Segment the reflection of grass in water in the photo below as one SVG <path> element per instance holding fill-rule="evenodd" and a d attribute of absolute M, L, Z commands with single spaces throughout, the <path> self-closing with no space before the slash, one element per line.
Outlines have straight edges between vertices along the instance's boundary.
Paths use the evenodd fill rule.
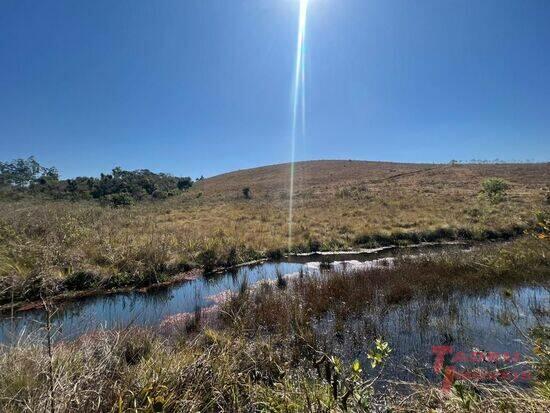
<path fill-rule="evenodd" d="M 271 411 L 315 411 L 315 407 L 324 404 L 328 411 L 343 412 L 343 385 L 360 385 L 379 374 L 365 363 L 342 360 L 334 356 L 345 353 L 347 342 L 352 346 L 352 359 L 373 350 L 371 336 L 385 336 L 388 328 L 399 328 L 401 323 L 414 325 L 423 313 L 429 333 L 434 320 L 441 320 L 440 328 L 433 333 L 441 335 L 445 322 L 455 329 L 441 338 L 451 343 L 461 332 L 458 325 L 465 324 L 470 314 L 465 304 L 482 300 L 491 291 L 504 285 L 516 291 L 518 286 L 535 281 L 545 283 L 548 278 L 548 255 L 543 244 L 517 242 L 504 248 L 512 260 L 501 261 L 499 250 L 488 249 L 464 257 L 452 255 L 439 259 L 427 258 L 422 262 L 398 261 L 396 268 L 380 268 L 353 274 L 332 273 L 314 277 L 295 277 L 284 290 L 268 283 L 257 289 L 244 288 L 221 306 L 219 316 L 220 330 L 204 329 L 204 323 L 192 334 L 161 336 L 157 334 L 139 334 L 134 331 L 98 333 L 57 347 L 54 354 L 55 399 L 58 412 L 115 411 L 256 411 L 260 406 Z M 548 401 L 544 385 L 540 380 L 548 372 L 544 334 L 538 334 L 537 345 L 540 353 L 533 362 L 538 374 L 533 390 L 502 385 L 455 386 L 450 395 L 443 394 L 438 386 L 418 379 L 415 383 L 403 383 L 407 393 L 405 397 L 391 389 L 375 388 L 360 394 L 366 397 L 371 410 L 380 405 L 394 410 L 421 411 L 428 407 L 441 411 L 499 411 L 503 406 L 512 411 L 547 411 Z M 0 402 L 4 411 L 44 411 L 50 400 L 44 348 L 38 343 L 0 350 Z M 402 283 L 413 286 L 413 299 L 397 304 L 387 304 L 386 293 Z M 399 332 L 389 359 L 400 356 L 400 338 L 404 341 L 410 340 L 410 332 Z M 362 411 L 350 403 L 357 399 L 350 396 L 347 411 Z M 458 307 L 461 322 L 452 321 L 457 319 L 453 305 Z M 341 333 L 333 340 L 335 329 Z M 525 300 L 518 300 L 518 305 L 524 305 Z"/>
<path fill-rule="evenodd" d="M 530 308 L 531 312 L 539 319 L 547 318 L 550 317 L 550 307 L 542 305 L 541 303 L 540 303 L 536 305 L 532 305 Z"/>
<path fill-rule="evenodd" d="M 507 327 L 513 324 L 516 319 L 516 318 L 510 309 L 502 309 L 497 315 L 496 320 L 503 326 Z"/>
<path fill-rule="evenodd" d="M 365 337 L 374 332 L 387 337 L 397 334 L 396 329 L 408 330 L 427 337 L 435 330 L 442 337 L 474 344 L 476 338 L 471 335 L 477 319 L 484 320 L 490 315 L 486 312 L 502 301 L 498 288 L 505 284 L 510 290 L 528 281 L 544 281 L 549 271 L 544 253 L 546 245 L 534 240 L 516 242 L 499 250 L 488 248 L 468 255 L 446 254 L 441 258 L 426 257 L 418 261 L 405 259 L 399 260 L 393 269 L 381 268 L 351 273 L 333 272 L 323 274 L 313 279 L 305 279 L 292 282 L 290 290 L 282 295 L 267 291 L 256 299 L 256 304 L 245 311 L 250 314 L 251 326 L 268 326 L 277 330 L 281 325 L 268 315 L 280 308 L 299 308 L 301 316 L 287 314 L 282 319 L 295 317 L 300 318 L 306 314 L 318 320 L 316 332 L 329 342 L 331 335 L 335 336 L 341 348 L 343 342 L 358 343 L 364 330 Z M 493 316 L 504 325 L 511 323 L 514 309 L 508 305 Z M 524 248 L 529 244 L 535 253 L 526 255 Z M 350 352 L 356 355 L 359 350 L 351 348 Z M 507 261 L 501 261 L 502 256 L 507 257 Z M 513 262 L 513 267 L 505 265 Z M 540 272 L 531 269 L 538 268 Z"/>

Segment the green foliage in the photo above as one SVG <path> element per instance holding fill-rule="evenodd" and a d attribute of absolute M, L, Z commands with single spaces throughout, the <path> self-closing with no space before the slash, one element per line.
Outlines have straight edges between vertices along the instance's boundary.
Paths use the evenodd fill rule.
<path fill-rule="evenodd" d="M 198 257 L 198 261 L 200 265 L 202 265 L 203 269 L 205 273 L 211 273 L 218 265 L 218 255 L 217 251 L 213 248 L 207 248 L 200 253 L 199 253 Z"/>
<path fill-rule="evenodd" d="M 130 194 L 126 193 L 117 193 L 113 194 L 105 195 L 104 199 L 107 203 L 114 207 L 125 207 L 130 206 L 134 203 L 134 199 Z"/>
<path fill-rule="evenodd" d="M 11 162 L 0 163 L 0 187 L 13 198 L 22 194 L 35 195 L 39 194 L 56 199 L 80 200 L 97 199 L 115 207 L 131 205 L 135 201 L 146 199 L 164 199 L 174 195 L 179 191 L 188 190 L 194 183 L 190 177 L 176 177 L 162 173 L 154 173 L 146 169 L 131 171 L 124 170 L 119 167 L 114 168 L 111 174 L 101 174 L 100 178 L 86 177 L 77 177 L 72 179 L 60 180 L 56 169 L 43 167 L 32 157 L 25 159 L 18 159 Z"/>
<path fill-rule="evenodd" d="M 148 358 L 151 354 L 153 347 L 153 340 L 147 333 L 137 330 L 132 334 L 125 335 L 119 344 L 120 348 L 120 354 L 127 364 L 131 365 L 135 365 Z"/>
<path fill-rule="evenodd" d="M 392 350 L 389 346 L 389 344 L 381 339 L 376 339 L 375 343 L 375 347 L 368 352 L 367 358 L 371 360 L 371 364 L 372 368 L 375 368 L 386 360 L 389 356 Z"/>
<path fill-rule="evenodd" d="M 487 197 L 491 203 L 498 203 L 502 201 L 505 197 L 506 193 L 510 186 L 506 181 L 500 178 L 488 178 L 482 182 L 482 191 Z"/>
<path fill-rule="evenodd" d="M 170 191 L 188 188 L 191 183 L 190 178 L 177 178 L 163 173 L 157 174 L 147 170 L 126 171 L 119 168 L 114 168 L 111 174 L 101 174 L 100 179 L 92 180 L 90 183 L 90 178 L 86 178 L 86 184 L 91 187 L 90 192 L 93 198 L 100 199 L 110 195 L 123 193 L 129 195 L 135 200 L 140 200 L 146 198 L 159 199 L 163 199 L 169 196 Z"/>
<path fill-rule="evenodd" d="M 191 187 L 193 183 L 190 177 L 187 177 L 183 178 L 179 178 L 177 182 L 177 188 L 181 190 L 185 190 L 191 188 Z"/>
<path fill-rule="evenodd" d="M 538 325 L 531 332 L 530 337 L 533 343 L 533 356 L 530 361 L 533 371 L 536 380 L 534 384 L 535 392 L 545 399 L 550 401 L 550 328 L 546 325 Z"/>
<path fill-rule="evenodd" d="M 92 288 L 97 287 L 100 281 L 96 275 L 92 273 L 87 273 L 83 271 L 78 271 L 69 274 L 64 282 L 64 286 L 69 290 L 84 290 Z"/>
<path fill-rule="evenodd" d="M 453 385 L 452 390 L 453 394 L 457 397 L 459 404 L 463 410 L 467 411 L 471 411 L 476 405 L 479 402 L 480 398 L 476 392 L 474 387 L 470 383 L 458 380 Z"/>
<path fill-rule="evenodd" d="M 284 253 L 282 249 L 278 248 L 267 250 L 265 254 L 268 259 L 273 260 L 279 260 L 283 258 L 284 257 Z"/>
<path fill-rule="evenodd" d="M 17 159 L 10 162 L 0 162 L 0 186 L 6 186 L 20 189 L 29 187 L 31 184 L 38 183 L 47 183 L 56 182 L 58 179 L 58 171 L 54 168 L 48 168 L 41 166 L 32 156 L 26 159 Z"/>
<path fill-rule="evenodd" d="M 318 360 L 314 362 L 318 373 L 330 386 L 332 399 L 340 406 L 343 411 L 347 411 L 349 407 L 354 411 L 368 411 L 370 406 L 373 393 L 373 386 L 377 379 L 366 379 L 363 369 L 359 360 L 355 360 L 347 367 L 340 358 L 333 356 L 329 356 L 324 355 Z M 391 349 L 387 343 L 379 339 L 375 342 L 376 363 L 370 362 L 373 369 L 378 367 L 386 361 Z"/>
<path fill-rule="evenodd" d="M 231 246 L 233 247 L 230 247 L 228 252 L 225 264 L 226 267 L 232 267 L 238 264 L 239 260 L 238 256 L 237 249 L 235 246 Z"/>

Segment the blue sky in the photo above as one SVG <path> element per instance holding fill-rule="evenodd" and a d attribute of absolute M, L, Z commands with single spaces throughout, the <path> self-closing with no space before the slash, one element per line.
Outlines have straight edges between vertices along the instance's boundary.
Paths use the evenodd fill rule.
<path fill-rule="evenodd" d="M 208 176 L 236 169 L 283 162 L 290 160 L 291 96 L 298 18 L 298 0 L 185 0 L 141 1 L 3 0 L 0 4 L 0 161 L 34 154 L 42 164 L 58 166 L 63 176 L 97 175 L 118 165 L 128 169 L 147 168 L 181 175 Z M 452 159 L 550 160 L 550 1 L 544 0 L 422 0 L 310 0 L 306 47 L 306 76 L 307 136 L 297 143 L 296 159 L 356 159 L 424 162 L 446 162 Z"/>

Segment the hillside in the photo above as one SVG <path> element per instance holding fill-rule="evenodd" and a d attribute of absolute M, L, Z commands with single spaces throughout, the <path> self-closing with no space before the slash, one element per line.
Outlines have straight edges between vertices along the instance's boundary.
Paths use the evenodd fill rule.
<path fill-rule="evenodd" d="M 441 164 L 424 164 L 339 160 L 321 160 L 317 161 L 296 162 L 295 167 L 295 187 L 297 193 L 307 193 L 313 190 L 322 191 L 340 189 L 360 184 L 369 184 L 378 186 L 386 182 L 407 186 L 446 185 L 479 190 L 479 182 L 488 177 L 501 177 L 514 184 L 526 186 L 531 189 L 547 186 L 550 181 L 550 164 L 459 164 L 455 165 Z M 215 176 L 198 183 L 198 189 L 209 195 L 226 195 L 239 191 L 246 185 L 254 192 L 264 196 L 288 192 L 290 164 L 278 164 L 268 166 L 236 171 Z"/>
<path fill-rule="evenodd" d="M 304 245 L 312 242 L 324 244 L 326 249 L 352 245 L 359 235 L 378 233 L 431 231 L 440 228 L 468 228 L 473 231 L 496 230 L 523 223 L 532 218 L 535 212 L 547 207 L 550 178 L 550 164 L 480 164 L 448 165 L 414 164 L 356 161 L 313 161 L 297 163 L 295 167 L 295 201 L 293 243 Z M 213 177 L 198 183 L 188 196 L 202 196 L 194 202 L 193 214 L 184 221 L 193 228 L 197 220 L 208 219 L 208 226 L 242 239 L 244 243 L 259 244 L 268 249 L 283 246 L 286 240 L 289 190 L 289 163 L 233 172 Z M 492 177 L 500 177 L 511 185 L 503 202 L 493 204 L 480 194 L 483 180 Z M 241 190 L 245 187 L 250 187 L 252 199 L 245 200 Z"/>

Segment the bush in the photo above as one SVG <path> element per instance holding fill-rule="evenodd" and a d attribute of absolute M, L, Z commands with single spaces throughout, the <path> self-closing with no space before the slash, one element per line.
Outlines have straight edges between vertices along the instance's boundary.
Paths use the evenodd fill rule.
<path fill-rule="evenodd" d="M 227 256 L 225 264 L 227 267 L 232 267 L 238 264 L 239 261 L 236 247 L 232 246 L 229 250 L 227 254 Z"/>
<path fill-rule="evenodd" d="M 69 290 L 83 290 L 92 288 L 97 287 L 100 281 L 99 277 L 95 274 L 82 271 L 78 271 L 68 275 L 64 282 L 65 287 Z"/>
<path fill-rule="evenodd" d="M 141 331 L 137 329 L 133 329 L 130 333 L 126 334 L 122 339 L 119 345 L 120 347 L 120 355 L 125 362 L 129 365 L 135 365 L 150 357 L 153 349 L 152 337 L 145 331 Z"/>
<path fill-rule="evenodd" d="M 473 233 L 470 229 L 464 228 L 460 228 L 458 229 L 457 230 L 457 238 L 459 239 L 466 240 L 470 240 L 474 238 L 474 234 Z"/>
<path fill-rule="evenodd" d="M 192 178 L 186 177 L 184 178 L 179 178 L 178 182 L 177 183 L 177 188 L 181 190 L 185 190 L 190 188 L 191 187 L 193 183 L 191 179 Z"/>
<path fill-rule="evenodd" d="M 284 257 L 284 253 L 282 249 L 278 248 L 274 248 L 276 249 L 271 249 L 266 252 L 266 255 L 268 259 L 273 260 L 279 260 L 283 258 Z"/>
<path fill-rule="evenodd" d="M 198 259 L 199 264 L 202 265 L 205 273 L 210 273 L 217 267 L 218 263 L 218 255 L 216 251 L 212 248 L 207 248 L 199 254 Z"/>
<path fill-rule="evenodd" d="M 308 243 L 308 247 L 311 252 L 317 252 L 321 250 L 322 246 L 321 242 L 319 240 L 315 239 L 309 239 Z"/>
<path fill-rule="evenodd" d="M 482 191 L 488 198 L 492 203 L 497 203 L 501 202 L 504 198 L 507 190 L 510 186 L 506 181 L 500 178 L 488 178 L 482 182 Z"/>
<path fill-rule="evenodd" d="M 155 199 L 165 199 L 170 195 L 169 192 L 167 192 L 160 190 L 156 190 L 152 193 L 152 197 Z"/>
<path fill-rule="evenodd" d="M 108 203 L 112 206 L 116 208 L 117 207 L 125 207 L 130 206 L 134 203 L 134 199 L 133 198 L 130 194 L 126 193 L 116 193 L 118 194 L 113 194 L 109 195 L 105 198 Z"/>

